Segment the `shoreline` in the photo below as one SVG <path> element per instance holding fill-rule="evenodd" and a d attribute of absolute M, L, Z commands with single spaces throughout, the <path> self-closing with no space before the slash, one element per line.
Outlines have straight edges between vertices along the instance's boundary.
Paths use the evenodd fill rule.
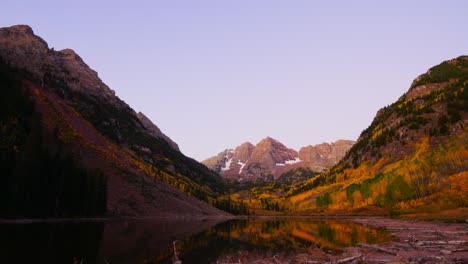
<path fill-rule="evenodd" d="M 228 216 L 163 216 L 165 217 L 157 216 L 124 216 L 120 217 L 105 217 L 83 218 L 26 218 L 10 219 L 0 218 L 0 224 L 21 224 L 44 223 L 75 223 L 98 222 L 110 222 L 114 221 L 137 220 L 157 220 L 166 221 L 189 220 L 223 220 L 235 219 L 238 217 Z"/>
<path fill-rule="evenodd" d="M 426 222 L 431 221 L 457 223 L 468 223 L 468 208 L 459 208 L 428 214 L 408 214 L 396 216 L 381 215 L 377 214 L 373 215 L 361 214 L 355 214 L 352 212 L 348 212 L 349 214 L 345 212 L 335 212 L 330 214 L 288 215 L 215 215 L 211 216 L 207 215 L 185 216 L 112 216 L 90 217 L 78 217 L 44 218 L 0 218 L 0 224 L 18 224 L 41 223 L 61 223 L 59 222 L 69 223 L 78 222 L 76 223 L 87 222 L 105 222 L 127 220 L 159 220 L 163 221 L 186 220 L 207 220 L 214 219 L 218 220 L 243 219 L 255 219 L 290 218 L 330 219 L 350 219 L 350 220 L 362 218 L 379 218 L 405 220 L 416 221 L 422 221 Z"/>
<path fill-rule="evenodd" d="M 238 254 L 243 263 L 328 263 L 379 264 L 383 263 L 392 264 L 414 263 L 412 264 L 459 263 L 468 263 L 468 224 L 460 223 L 394 218 L 379 216 L 337 216 L 329 219 L 339 219 L 351 221 L 362 225 L 385 229 L 396 240 L 378 243 L 358 243 L 353 246 L 342 248 L 339 254 L 332 253 L 323 248 L 311 247 L 302 252 L 292 256 L 282 255 L 278 251 L 269 256 L 255 255 L 255 252 L 241 251 Z M 232 263 L 233 259 L 225 256 L 217 260 L 221 263 Z"/>
<path fill-rule="evenodd" d="M 347 248 L 347 251 L 355 251 L 365 256 L 368 261 L 372 263 L 384 263 L 402 261 L 413 261 L 417 263 L 460 263 L 466 263 L 468 260 L 468 224 L 464 223 L 453 223 L 416 220 L 412 219 L 397 219 L 387 218 L 375 219 L 363 217 L 352 220 L 360 224 L 383 228 L 390 232 L 398 241 L 387 242 L 373 245 L 359 245 L 353 248 Z"/>

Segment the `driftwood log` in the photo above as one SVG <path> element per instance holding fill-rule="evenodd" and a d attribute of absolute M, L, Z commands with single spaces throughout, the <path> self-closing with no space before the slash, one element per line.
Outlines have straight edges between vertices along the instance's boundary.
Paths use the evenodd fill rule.
<path fill-rule="evenodd" d="M 362 255 L 357 255 L 359 256 L 354 256 L 339 260 L 335 263 L 339 263 L 338 264 L 350 262 L 355 260 L 360 259 L 364 256 Z"/>
<path fill-rule="evenodd" d="M 468 240 L 463 240 L 445 241 L 440 240 L 436 241 L 419 241 L 415 243 L 419 246 L 432 246 L 449 245 L 463 245 L 468 244 Z"/>

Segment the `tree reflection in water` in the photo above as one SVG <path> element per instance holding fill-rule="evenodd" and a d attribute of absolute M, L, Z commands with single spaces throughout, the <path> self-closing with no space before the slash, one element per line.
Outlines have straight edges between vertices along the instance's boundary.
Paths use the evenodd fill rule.
<path fill-rule="evenodd" d="M 339 220 L 300 218 L 279 218 L 277 219 L 261 219 L 231 220 L 220 224 L 205 231 L 183 239 L 178 248 L 183 263 L 213 263 L 222 256 L 237 255 L 243 251 L 254 252 L 258 255 L 279 254 L 287 255 L 296 253 L 307 248 L 317 248 L 327 252 L 337 252 L 342 248 L 356 245 L 358 243 L 375 243 L 388 241 L 392 239 L 386 231 L 368 226 L 364 226 L 353 222 Z M 168 247 L 155 256 L 146 259 L 143 263 L 172 263 L 166 256 L 171 256 L 173 249 Z"/>

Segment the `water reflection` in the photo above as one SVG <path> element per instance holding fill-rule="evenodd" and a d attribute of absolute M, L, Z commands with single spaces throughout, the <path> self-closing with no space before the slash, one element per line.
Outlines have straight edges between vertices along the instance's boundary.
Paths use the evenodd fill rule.
<path fill-rule="evenodd" d="M 335 251 L 344 247 L 353 246 L 359 242 L 374 243 L 388 241 L 392 239 L 384 230 L 362 225 L 352 222 L 336 220 L 289 218 L 281 219 L 256 219 L 227 221 L 198 234 L 185 238 L 177 249 L 180 253 L 183 263 L 213 263 L 221 256 L 234 255 L 243 250 L 259 252 L 280 252 L 293 254 L 301 249 L 313 247 L 317 247 L 327 251 Z M 172 248 L 168 247 L 159 254 L 145 260 L 144 263 L 171 263 Z"/>
<path fill-rule="evenodd" d="M 374 243 L 391 240 L 390 236 L 382 230 L 340 220 L 300 218 L 283 218 L 279 219 L 255 219 L 233 220 L 220 223 L 220 220 L 193 221 L 189 220 L 167 221 L 141 220 L 81 223 L 41 224 L 0 224 L 0 256 L 6 256 L 7 263 L 73 263 L 73 257 L 83 259 L 83 263 L 138 263 L 173 263 L 174 253 L 173 241 L 177 240 L 176 249 L 183 264 L 198 263 L 213 263 L 222 256 L 235 255 L 242 250 L 253 252 L 280 252 L 284 254 L 293 254 L 299 250 L 313 246 L 329 251 L 335 251 L 341 248 L 354 245 L 359 242 Z"/>

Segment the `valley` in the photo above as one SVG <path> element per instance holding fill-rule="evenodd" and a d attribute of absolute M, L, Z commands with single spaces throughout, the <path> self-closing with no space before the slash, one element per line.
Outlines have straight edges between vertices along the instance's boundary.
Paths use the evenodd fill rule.
<path fill-rule="evenodd" d="M 380 109 L 356 141 L 345 140 L 302 147 L 297 151 L 268 136 L 255 145 L 247 142 L 199 162 L 183 154 L 178 145 L 144 114 L 136 111 L 114 93 L 74 50 L 54 50 L 26 24 L 0 28 L 0 81 L 2 92 L 0 100 L 0 143 L 2 176 L 0 187 L 0 228 L 8 235 L 0 241 L 14 259 L 22 254 L 22 241 L 28 241 L 30 234 L 38 234 L 24 247 L 30 250 L 39 244 L 44 247 L 34 251 L 41 263 L 51 257 L 51 263 L 61 263 L 79 257 L 93 263 L 102 263 L 110 259 L 116 263 L 170 263 L 177 260 L 177 248 L 184 263 L 233 263 L 274 262 L 291 263 L 395 263 L 402 261 L 413 263 L 462 263 L 467 260 L 468 178 L 468 56 L 462 56 L 442 62 L 416 78 L 405 93 L 395 102 Z M 75 242 L 64 243 L 71 236 L 77 238 Z M 435 220 L 439 222 L 429 223 L 420 220 Z M 216 249 L 208 253 L 206 246 Z M 8 237 L 16 237 L 12 243 Z"/>
<path fill-rule="evenodd" d="M 365 211 L 369 214 L 399 215 L 421 213 L 434 213 L 454 208 L 462 208 L 468 206 L 468 151 L 468 103 L 468 57 L 462 56 L 433 67 L 414 81 L 409 90 L 394 103 L 381 109 L 377 114 L 369 127 L 364 130 L 358 140 L 335 165 L 323 172 L 299 170 L 297 168 L 279 177 L 280 181 L 274 177 L 268 181 L 258 184 L 230 195 L 230 199 L 245 203 L 259 213 L 264 214 L 263 210 L 272 208 L 285 214 L 307 215 L 312 214 L 354 214 Z M 291 183 L 283 181 L 285 177 L 300 179 Z M 301 179 L 299 175 L 308 175 Z"/>

